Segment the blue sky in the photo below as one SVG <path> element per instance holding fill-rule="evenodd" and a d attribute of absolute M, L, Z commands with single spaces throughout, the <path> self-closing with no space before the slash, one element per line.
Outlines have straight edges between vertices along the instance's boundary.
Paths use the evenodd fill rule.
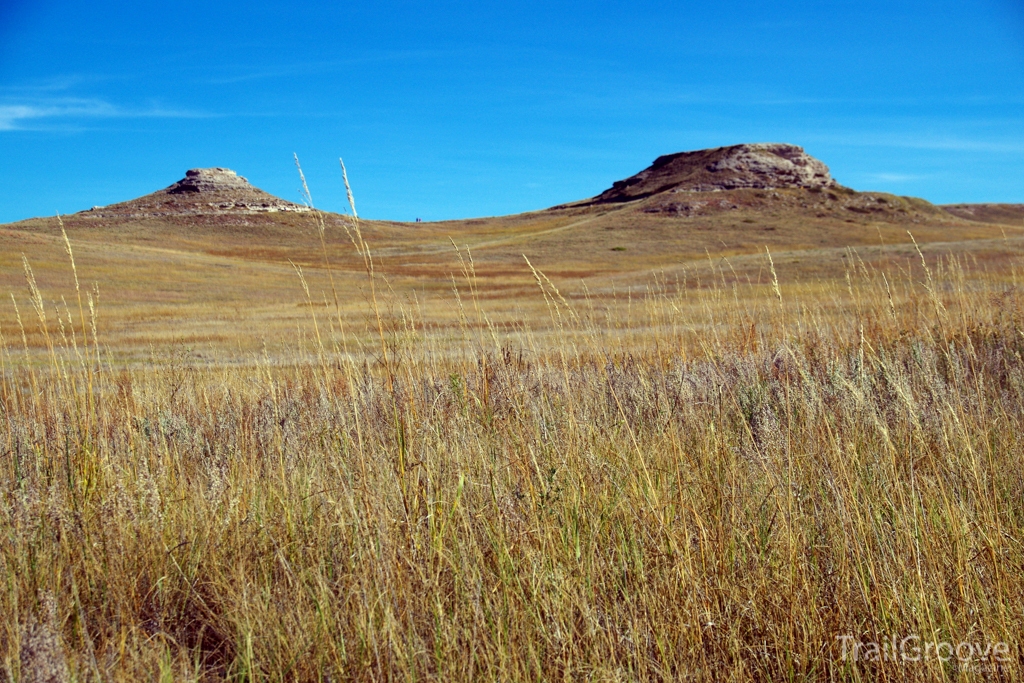
<path fill-rule="evenodd" d="M 0 0 L 0 223 L 121 201 L 166 187 L 192 167 L 227 166 L 281 198 L 300 199 L 291 154 L 299 153 L 317 206 L 338 211 L 346 205 L 336 158 L 345 157 L 361 216 L 401 220 L 454 218 L 520 212 L 591 196 L 666 153 L 752 141 L 793 142 L 828 163 L 838 181 L 853 188 L 919 196 L 938 203 L 966 201 L 1024 202 L 1024 9 L 1020 0 L 767 2 L 486 2 L 257 2 L 175 3 Z"/>

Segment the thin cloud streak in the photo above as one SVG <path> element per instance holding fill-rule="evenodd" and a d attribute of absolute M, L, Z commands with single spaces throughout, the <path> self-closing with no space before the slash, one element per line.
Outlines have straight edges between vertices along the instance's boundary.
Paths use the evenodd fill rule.
<path fill-rule="evenodd" d="M 0 95 L 7 97 L 29 97 L 33 96 L 56 97 L 50 93 L 67 92 L 77 87 L 115 80 L 113 76 L 101 74 L 75 73 L 56 74 L 46 78 L 14 83 L 0 83 Z"/>
<path fill-rule="evenodd" d="M 62 120 L 88 118 L 95 119 L 158 118 L 206 118 L 213 115 L 206 113 L 187 110 L 169 109 L 159 106 L 137 109 L 123 107 L 98 99 L 61 98 L 56 100 L 14 103 L 0 103 L 0 132 L 24 130 L 29 129 L 23 124 L 35 121 Z"/>

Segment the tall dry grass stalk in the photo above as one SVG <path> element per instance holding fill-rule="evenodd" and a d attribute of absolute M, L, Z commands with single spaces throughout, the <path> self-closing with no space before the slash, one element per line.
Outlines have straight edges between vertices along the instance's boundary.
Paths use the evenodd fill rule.
<path fill-rule="evenodd" d="M 458 284 L 453 280 L 465 336 L 459 349 L 391 302 L 358 225 L 353 201 L 351 240 L 364 261 L 379 352 L 349 351 L 340 319 L 317 329 L 316 357 L 289 365 L 113 367 L 99 356 L 93 301 L 87 321 L 76 278 L 78 321 L 66 304 L 51 306 L 26 265 L 27 294 L 48 347 L 45 366 L 1 348 L 0 509 L 0 662 L 11 680 L 121 680 L 922 680 L 1019 679 L 1024 615 L 1024 442 L 1024 301 L 1016 273 L 989 272 L 960 256 L 872 267 L 851 255 L 845 279 L 781 288 L 772 263 L 770 285 L 728 283 L 721 270 L 708 282 L 675 288 L 655 278 L 645 298 L 630 302 L 629 322 L 574 303 L 541 270 L 528 265 L 549 308 L 549 334 L 537 320 L 509 332 L 488 324 L 470 256 L 455 248 L 480 333 L 473 341 Z M 933 642 L 1007 643 L 1008 660 L 855 661 L 842 650 L 894 637 Z"/>

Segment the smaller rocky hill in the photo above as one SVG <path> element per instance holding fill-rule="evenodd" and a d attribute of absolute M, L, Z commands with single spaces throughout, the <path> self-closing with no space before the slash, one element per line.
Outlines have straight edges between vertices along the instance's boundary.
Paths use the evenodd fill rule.
<path fill-rule="evenodd" d="M 808 154 L 799 146 L 779 143 L 755 143 L 666 155 L 656 159 L 650 167 L 631 177 L 614 183 L 612 187 L 585 203 L 590 204 L 619 203 L 643 199 L 663 192 L 708 192 L 741 189 L 815 188 L 819 189 L 839 187 L 824 163 Z"/>
<path fill-rule="evenodd" d="M 184 178 L 164 189 L 136 199 L 103 207 L 95 207 L 81 214 L 101 218 L 139 218 L 173 216 L 214 216 L 228 214 L 246 214 L 309 211 L 308 207 L 283 200 L 251 185 L 248 180 L 226 167 L 188 169 Z"/>

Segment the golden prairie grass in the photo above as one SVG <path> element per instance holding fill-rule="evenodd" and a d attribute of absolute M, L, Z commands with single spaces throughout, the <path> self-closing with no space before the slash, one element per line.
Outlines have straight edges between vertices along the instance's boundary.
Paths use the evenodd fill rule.
<path fill-rule="evenodd" d="M 871 264 L 849 251 L 842 274 L 788 285 L 765 253 L 763 279 L 743 281 L 724 260 L 679 286 L 655 278 L 644 295 L 609 302 L 567 287 L 524 262 L 542 314 L 513 327 L 493 322 L 471 255 L 456 250 L 462 273 L 451 282 L 456 326 L 436 330 L 390 293 L 361 234 L 352 235 L 374 295 L 363 327 L 354 329 L 333 303 L 319 308 L 310 292 L 305 326 L 310 352 L 289 362 L 203 363 L 184 353 L 147 365 L 118 365 L 106 355 L 89 304 L 51 302 L 26 266 L 30 302 L 19 309 L 22 329 L 0 328 L 1 496 L 0 662 L 10 680 L 978 680 L 1020 678 L 1024 624 L 1024 443 L 1024 303 L 1015 263 L 994 269 L 966 254 L 902 258 Z M 1006 644 L 1006 655 L 871 660 L 866 647 L 894 637 L 934 643 Z M 27 334 L 46 340 L 46 362 L 34 362 Z"/>
<path fill-rule="evenodd" d="M 416 295 L 429 324 L 451 323 L 450 273 L 454 260 L 448 237 L 473 251 L 481 304 L 497 324 L 544 316 L 522 253 L 556 282 L 572 284 L 566 291 L 578 295 L 583 278 L 596 304 L 615 307 L 612 293 L 643 286 L 656 274 L 666 273 L 669 283 L 680 277 L 711 277 L 710 269 L 699 267 L 708 250 L 717 258 L 726 256 L 742 281 L 766 267 L 764 248 L 768 245 L 784 282 L 834 278 L 843 268 L 844 249 L 853 246 L 867 263 L 914 254 L 905 229 L 910 228 L 925 249 L 994 254 L 1003 250 L 1003 230 L 1014 245 L 1024 236 L 1018 219 L 1003 226 L 964 220 L 934 206 L 890 196 L 850 193 L 833 202 L 822 194 L 794 189 L 767 194 L 751 190 L 716 193 L 709 197 L 671 194 L 628 205 L 572 206 L 514 216 L 436 223 L 405 224 L 377 221 L 361 222 L 361 230 L 400 297 Z M 323 213 L 316 227 L 308 214 L 98 217 L 88 212 L 65 218 L 86 283 L 100 282 L 103 340 L 122 360 L 146 360 L 152 349 L 176 343 L 229 362 L 267 347 L 272 359 L 291 355 L 298 327 L 305 331 L 307 305 L 289 261 L 305 270 L 315 305 L 338 309 L 332 291 L 337 291 L 348 327 L 360 331 L 372 297 L 362 273 L 364 264 L 345 233 L 343 217 Z M 64 293 L 73 287 L 57 224 L 51 218 L 0 227 L 0 292 L 20 290 L 21 253 L 28 255 L 43 290 Z M 666 201 L 709 205 L 698 213 L 649 213 Z M 16 326 L 9 309 L 0 309 L 0 326 Z M 29 330 L 29 344 L 44 349 L 44 341 Z M 877 211 L 853 212 L 862 203 Z M 895 209 L 905 203 L 910 212 Z"/>

